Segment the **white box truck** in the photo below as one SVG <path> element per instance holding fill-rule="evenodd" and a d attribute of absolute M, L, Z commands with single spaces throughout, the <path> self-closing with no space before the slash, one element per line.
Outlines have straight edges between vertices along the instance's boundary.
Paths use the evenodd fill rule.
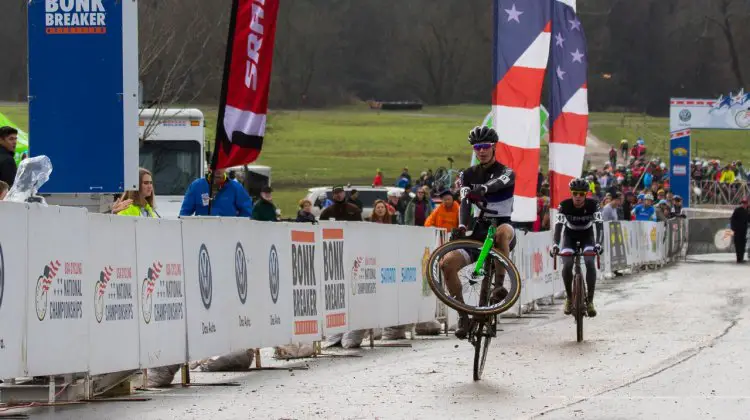
<path fill-rule="evenodd" d="M 185 191 L 194 180 L 205 175 L 208 169 L 208 157 L 205 148 L 205 116 L 199 109 L 142 109 L 139 115 L 139 166 L 147 169 L 153 173 L 156 210 L 162 218 L 177 219 Z M 54 194 L 45 196 L 47 203 L 53 205 L 84 207 L 93 212 L 108 212 L 114 199 L 112 194 Z M 270 185 L 271 167 L 256 165 L 248 165 L 244 167 L 228 168 L 237 174 L 237 181 L 243 183 L 252 196 L 257 194 L 263 184 Z"/>

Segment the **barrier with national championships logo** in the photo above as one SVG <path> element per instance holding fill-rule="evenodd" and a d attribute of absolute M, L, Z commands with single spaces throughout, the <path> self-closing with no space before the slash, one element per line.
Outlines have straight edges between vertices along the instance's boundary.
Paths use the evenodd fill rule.
<path fill-rule="evenodd" d="M 89 259 L 89 226 L 87 210 L 75 208 L 31 206 L 28 211 L 28 257 L 26 329 L 27 337 L 26 353 L 27 371 L 30 376 L 43 376 L 87 371 L 89 366 L 89 318 L 92 314 L 93 293 L 84 293 L 84 276 L 90 274 Z M 22 299 L 23 297 L 7 296 L 12 299 Z M 18 281 L 21 279 L 6 279 L 6 281 Z"/>
<path fill-rule="evenodd" d="M 139 323 L 138 296 L 140 283 L 137 274 L 136 245 L 136 218 L 96 214 L 88 214 L 89 243 L 97 246 L 90 246 L 83 291 L 85 297 L 91 297 L 93 305 L 87 306 L 92 314 L 89 318 L 89 343 L 90 349 L 89 370 L 91 374 L 98 374 L 128 370 L 139 367 Z"/>
<path fill-rule="evenodd" d="M 24 376 L 24 343 L 26 311 L 26 284 L 24 280 L 27 276 L 27 240 L 28 212 L 25 205 L 12 203 L 3 203 L 0 207 L 0 321 L 0 354 L 0 378 Z"/>
<path fill-rule="evenodd" d="M 136 226 L 138 312 L 140 345 L 140 368 L 149 368 L 165 366 L 184 362 L 186 358 L 186 309 L 181 222 L 169 220 L 138 218 Z M 93 247 L 98 244 L 89 244 Z"/>
<path fill-rule="evenodd" d="M 425 278 L 427 258 L 445 240 L 445 232 L 438 229 L 348 222 L 309 224 L 256 222 L 242 219 L 190 218 L 174 221 L 90 214 L 80 209 L 0 202 L 0 318 L 18 320 L 0 324 L 0 376 L 51 375 L 79 372 L 98 374 L 171 365 L 245 349 L 313 341 L 342 332 L 432 321 L 440 308 Z M 687 238 L 683 219 L 662 223 L 620 222 L 606 224 L 605 270 L 668 262 L 682 254 Z M 523 279 L 523 292 L 517 308 L 507 314 L 518 314 L 532 302 L 559 294 L 564 288 L 548 254 L 552 246 L 552 232 L 518 233 L 518 244 L 512 256 Z"/>

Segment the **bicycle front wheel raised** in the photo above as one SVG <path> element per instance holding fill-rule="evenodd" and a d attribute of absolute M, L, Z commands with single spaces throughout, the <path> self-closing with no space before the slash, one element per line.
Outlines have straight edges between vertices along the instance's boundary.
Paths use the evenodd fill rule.
<path fill-rule="evenodd" d="M 453 309 L 473 315 L 494 315 L 502 313 L 510 309 L 519 299 L 521 291 L 521 281 L 519 272 L 511 260 L 503 255 L 495 248 L 490 251 L 478 276 L 474 274 L 476 266 L 474 261 L 482 249 L 483 243 L 475 240 L 463 239 L 446 243 L 435 250 L 430 257 L 427 268 L 427 275 L 429 286 L 440 300 Z M 442 269 L 441 264 L 450 254 L 456 258 L 461 256 L 466 264 L 458 273 L 458 280 L 460 285 L 463 301 L 455 299 L 448 289 Z M 491 291 L 495 288 L 504 277 L 503 286 L 508 290 L 507 296 L 499 302 L 480 303 L 480 297 L 483 281 L 489 282 Z M 497 274 L 499 267 L 505 272 L 503 276 Z"/>

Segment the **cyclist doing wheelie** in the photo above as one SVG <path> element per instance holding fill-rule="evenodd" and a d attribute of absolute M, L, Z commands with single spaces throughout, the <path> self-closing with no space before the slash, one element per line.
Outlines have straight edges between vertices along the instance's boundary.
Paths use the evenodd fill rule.
<path fill-rule="evenodd" d="M 465 236 L 468 227 L 472 225 L 472 201 L 487 200 L 487 209 L 498 213 L 484 217 L 495 218 L 498 227 L 495 234 L 495 244 L 501 254 L 508 257 L 516 242 L 514 229 L 510 223 L 513 201 L 515 175 L 511 169 L 498 162 L 495 157 L 495 147 L 498 140 L 497 131 L 488 127 L 476 127 L 469 132 L 468 140 L 475 152 L 480 163 L 467 169 L 459 175 L 459 186 L 461 191 L 458 229 L 454 232 L 453 240 Z M 463 302 L 462 288 L 458 274 L 462 268 L 477 261 L 479 254 L 478 250 L 461 250 L 450 251 L 439 263 L 444 275 L 447 288 L 454 299 Z M 495 282 L 497 286 L 492 292 L 491 302 L 501 302 L 509 293 L 503 286 L 505 272 L 502 267 L 498 267 Z M 483 241 L 487 235 L 491 222 L 478 219 L 474 221 L 469 238 Z M 459 321 L 455 334 L 457 338 L 463 339 L 467 337 L 469 326 L 468 314 L 459 311 Z"/>
<path fill-rule="evenodd" d="M 571 181 L 569 185 L 573 198 L 562 201 L 559 206 L 555 224 L 553 254 L 562 254 L 563 267 L 562 274 L 566 292 L 564 312 L 567 316 L 572 312 L 570 307 L 574 259 L 572 255 L 578 241 L 584 253 L 594 250 L 600 255 L 602 251 L 603 227 L 603 221 L 598 201 L 585 197 L 590 189 L 588 183 L 583 179 L 579 178 Z M 593 318 L 597 313 L 593 303 L 596 278 L 596 272 L 595 257 L 591 256 L 584 257 L 586 269 L 586 280 L 588 295 L 587 315 Z"/>

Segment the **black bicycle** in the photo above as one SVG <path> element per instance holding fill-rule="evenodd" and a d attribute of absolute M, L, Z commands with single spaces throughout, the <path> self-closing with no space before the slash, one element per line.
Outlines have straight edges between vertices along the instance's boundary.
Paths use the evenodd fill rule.
<path fill-rule="evenodd" d="M 562 252 L 557 254 L 551 253 L 551 255 L 554 260 L 554 269 L 557 270 L 557 256 L 567 257 L 571 255 L 574 259 L 574 272 L 572 286 L 572 293 L 570 305 L 571 313 L 575 318 L 576 328 L 577 342 L 583 342 L 583 319 L 587 314 L 587 307 L 588 303 L 587 296 L 586 283 L 583 278 L 581 266 L 581 257 L 597 256 L 597 269 L 600 269 L 600 256 L 595 250 L 589 251 L 584 251 L 581 246 L 580 242 L 576 242 L 575 250 L 571 252 Z"/>
<path fill-rule="evenodd" d="M 470 201 L 479 208 L 480 212 L 477 219 L 491 224 L 484 242 L 471 239 L 453 239 L 434 250 L 428 262 L 427 277 L 429 286 L 440 300 L 453 309 L 471 315 L 467 340 L 475 347 L 473 372 L 474 380 L 481 379 L 491 339 L 497 336 L 497 315 L 510 309 L 519 299 L 521 291 L 521 279 L 518 270 L 511 260 L 494 248 L 494 238 L 498 223 L 492 218 L 485 218 L 485 214 L 498 214 L 486 208 L 484 202 Z M 454 251 L 461 251 L 468 255 L 478 255 L 477 261 L 464 267 L 458 274 L 462 289 L 463 301 L 456 300 L 449 291 L 444 281 L 440 264 L 443 257 Z M 491 299 L 492 292 L 500 285 L 503 278 L 507 280 L 508 293 L 506 297 L 498 301 Z M 504 276 L 497 272 L 502 268 L 506 271 Z"/>

